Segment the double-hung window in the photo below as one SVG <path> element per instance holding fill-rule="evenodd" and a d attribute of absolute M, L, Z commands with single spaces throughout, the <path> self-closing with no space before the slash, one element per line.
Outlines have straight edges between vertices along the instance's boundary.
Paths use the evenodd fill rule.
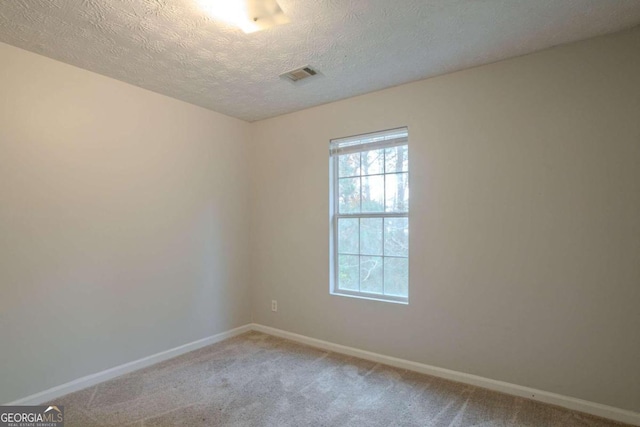
<path fill-rule="evenodd" d="M 409 266 L 409 208 L 408 131 L 406 127 L 386 131 L 332 140 L 330 144 L 331 172 L 331 293 L 389 301 L 408 302 Z"/>

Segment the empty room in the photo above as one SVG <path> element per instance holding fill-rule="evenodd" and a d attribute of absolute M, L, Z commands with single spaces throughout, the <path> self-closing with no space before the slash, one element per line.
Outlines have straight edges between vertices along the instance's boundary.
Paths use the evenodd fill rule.
<path fill-rule="evenodd" d="M 0 427 L 197 426 L 282 426 L 577 427 L 640 426 L 640 0 L 5 0 L 0 3 Z"/>

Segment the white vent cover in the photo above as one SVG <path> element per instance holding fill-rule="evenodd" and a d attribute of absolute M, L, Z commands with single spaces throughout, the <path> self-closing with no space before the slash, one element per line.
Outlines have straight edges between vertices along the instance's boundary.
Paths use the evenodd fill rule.
<path fill-rule="evenodd" d="M 304 79 L 314 76 L 318 74 L 318 72 L 309 66 L 305 66 L 285 73 L 279 76 L 285 78 L 293 82 L 297 82 Z"/>

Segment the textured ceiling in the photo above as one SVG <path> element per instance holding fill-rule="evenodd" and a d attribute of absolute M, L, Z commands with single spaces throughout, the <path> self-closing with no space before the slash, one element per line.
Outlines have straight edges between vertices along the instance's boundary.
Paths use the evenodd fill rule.
<path fill-rule="evenodd" d="M 226 114 L 251 121 L 273 116 L 399 84 L 532 52 L 552 46 L 620 30 L 640 23 L 640 0 L 278 0 L 292 23 L 249 35 L 208 17 L 195 0 L 2 0 L 0 4 L 0 41 Z M 308 64 L 319 70 L 323 75 L 297 84 L 279 78 L 280 73 Z"/>

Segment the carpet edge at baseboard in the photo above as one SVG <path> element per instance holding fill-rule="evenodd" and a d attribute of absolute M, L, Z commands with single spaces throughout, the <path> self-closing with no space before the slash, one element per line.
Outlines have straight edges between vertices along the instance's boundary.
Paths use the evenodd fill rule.
<path fill-rule="evenodd" d="M 97 384 L 161 362 L 187 353 L 198 349 L 233 337 L 252 330 L 251 324 L 245 324 L 245 325 L 207 337 L 188 343 L 139 359 L 123 364 L 92 374 L 87 375 L 68 382 L 31 395 L 3 404 L 4 405 L 36 405 L 53 400 L 60 397 L 92 386 Z"/>
<path fill-rule="evenodd" d="M 640 426 L 640 413 L 611 406 L 559 394 L 461 372 L 371 352 L 326 341 L 259 324 L 253 323 L 249 325 L 253 330 L 283 338 L 325 350 L 356 357 L 403 369 L 409 370 L 453 381 L 480 387 L 557 406 L 624 423 Z"/>

